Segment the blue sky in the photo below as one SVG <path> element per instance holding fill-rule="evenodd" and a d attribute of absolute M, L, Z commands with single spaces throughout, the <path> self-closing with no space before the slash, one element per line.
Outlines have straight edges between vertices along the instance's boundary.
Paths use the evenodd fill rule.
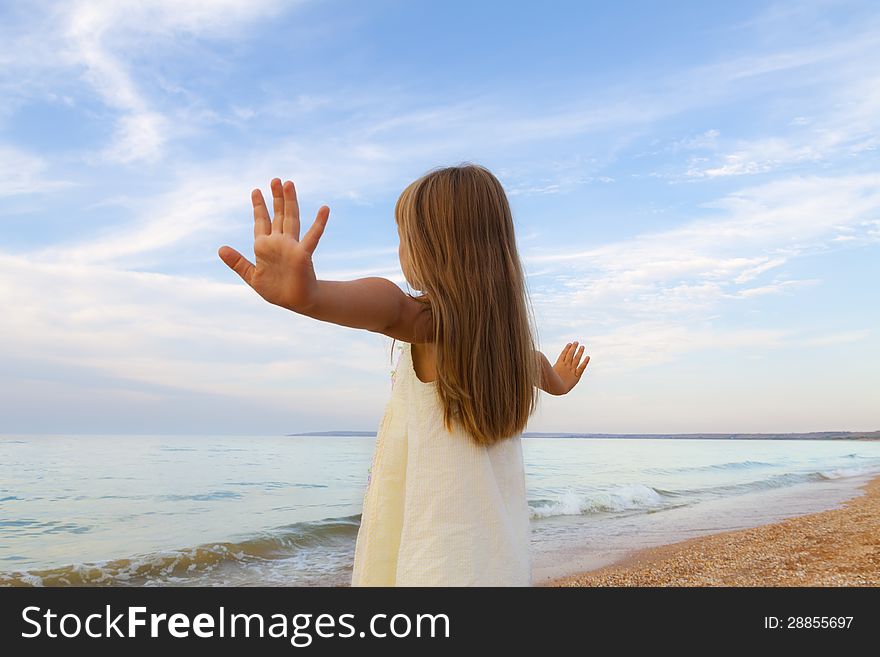
<path fill-rule="evenodd" d="M 563 398 L 544 395 L 528 430 L 592 432 L 754 432 L 880 429 L 879 247 L 880 231 L 880 14 L 875 3 L 291 2 L 287 1 L 133 2 L 0 3 L 0 429 L 8 433 L 275 433 L 335 429 L 375 429 L 390 391 L 391 340 L 380 335 L 317 322 L 265 303 L 215 255 L 222 243 L 251 254 L 252 226 L 249 192 L 276 177 L 295 180 L 306 226 L 325 203 L 332 212 L 314 260 L 321 279 L 386 276 L 406 289 L 397 258 L 393 206 L 405 185 L 433 167 L 474 161 L 493 170 L 509 193 L 543 350 L 552 361 L 570 339 L 585 343 L 592 360 L 578 388 Z"/>

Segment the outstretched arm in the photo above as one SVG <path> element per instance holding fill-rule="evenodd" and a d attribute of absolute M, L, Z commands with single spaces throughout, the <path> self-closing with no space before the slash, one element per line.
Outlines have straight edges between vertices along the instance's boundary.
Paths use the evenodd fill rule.
<path fill-rule="evenodd" d="M 567 393 L 578 383 L 590 360 L 590 356 L 586 356 L 585 360 L 579 362 L 584 350 L 583 344 L 578 348 L 578 341 L 567 344 L 557 360 L 555 365 L 551 365 L 546 356 L 540 351 L 535 351 L 536 357 L 540 360 L 541 368 L 541 379 L 540 388 L 552 395 L 562 395 Z"/>
<path fill-rule="evenodd" d="M 316 299 L 314 304 L 297 312 L 313 318 L 355 328 L 361 328 L 411 343 L 426 342 L 433 340 L 430 308 L 407 295 L 392 281 L 377 276 L 349 281 L 332 281 L 318 280 Z"/>
<path fill-rule="evenodd" d="M 321 206 L 314 222 L 306 234 L 300 239 L 300 220 L 295 188 L 292 181 L 282 182 L 276 177 L 270 184 L 273 196 L 274 216 L 271 220 L 260 189 L 254 189 L 251 196 L 254 214 L 254 264 L 230 246 L 222 246 L 218 251 L 219 257 L 262 297 L 270 303 L 319 320 L 381 333 L 409 342 L 423 342 L 430 339 L 431 330 L 429 313 L 424 306 L 407 295 L 393 282 L 383 278 L 371 277 L 348 281 L 316 280 L 312 257 L 329 218 L 329 207 Z"/>

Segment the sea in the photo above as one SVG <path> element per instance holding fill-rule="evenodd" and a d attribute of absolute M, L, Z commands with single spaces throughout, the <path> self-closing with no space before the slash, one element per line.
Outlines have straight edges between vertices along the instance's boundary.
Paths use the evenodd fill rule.
<path fill-rule="evenodd" d="M 304 436 L 128 435 L 1 435 L 0 440 L 0 586 L 348 586 L 365 487 L 375 442 L 375 436 L 323 435 Z M 859 487 L 880 472 L 880 442 L 849 440 L 738 440 L 622 437 L 588 438 L 563 436 L 522 438 L 530 512 L 534 583 L 612 563 L 633 550 L 721 531 L 751 527 L 793 516 L 835 508 L 863 492 Z"/>

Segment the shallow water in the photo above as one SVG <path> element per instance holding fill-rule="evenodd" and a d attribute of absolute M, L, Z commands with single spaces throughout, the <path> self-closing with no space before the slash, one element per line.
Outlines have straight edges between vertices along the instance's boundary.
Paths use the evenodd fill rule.
<path fill-rule="evenodd" d="M 0 585 L 347 585 L 374 438 L 327 436 L 7 436 L 0 436 Z M 750 526 L 833 507 L 859 493 L 858 485 L 880 470 L 880 443 L 859 441 L 810 441 L 527 437 L 523 441 L 536 580 L 609 563 L 627 550 L 721 530 Z"/>

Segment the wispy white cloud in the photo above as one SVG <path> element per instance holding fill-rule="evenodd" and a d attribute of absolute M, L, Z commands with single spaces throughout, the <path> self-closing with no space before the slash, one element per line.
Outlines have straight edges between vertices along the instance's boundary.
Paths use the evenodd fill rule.
<path fill-rule="evenodd" d="M 806 346 L 817 347 L 851 343 L 860 341 L 865 339 L 871 335 L 872 331 L 868 329 L 855 330 L 845 331 L 802 339 L 800 343 Z"/>
<path fill-rule="evenodd" d="M 712 140 L 701 143 L 700 147 L 711 150 L 708 154 L 690 157 L 684 173 L 661 174 L 673 180 L 700 179 L 759 174 L 800 165 L 824 162 L 835 159 L 851 159 L 875 150 L 880 142 L 877 135 L 880 131 L 880 80 L 875 71 L 865 63 L 866 72 L 859 67 L 856 72 L 843 75 L 831 85 L 835 102 L 818 116 L 808 120 L 803 117 L 794 117 L 789 123 L 790 129 L 785 136 L 769 136 L 756 138 L 718 139 L 720 133 L 715 132 Z"/>
<path fill-rule="evenodd" d="M 713 327 L 710 323 L 691 325 L 663 318 L 654 320 L 646 319 L 616 326 L 606 331 L 592 332 L 580 341 L 585 345 L 585 352 L 591 355 L 590 367 L 593 375 L 605 379 L 612 374 L 630 373 L 638 369 L 670 363 L 683 356 L 695 352 L 745 348 L 766 350 L 783 346 L 793 333 L 791 329 L 734 329 Z"/>
<path fill-rule="evenodd" d="M 796 288 L 814 285 L 821 283 L 820 279 L 789 279 L 774 281 L 766 285 L 759 286 L 738 290 L 734 295 L 740 297 L 751 297 L 762 296 L 781 293 Z"/>
<path fill-rule="evenodd" d="M 167 0 L 150 0 L 134 3 L 121 3 L 110 0 L 78 0 L 65 3 L 38 3 L 28 18 L 28 27 L 12 35 L 7 28 L 6 46 L 0 50 L 0 60 L 6 64 L 7 75 L 21 79 L 23 72 L 48 71 L 54 81 L 60 76 L 79 75 L 108 107 L 118 112 L 111 143 L 87 156 L 90 162 L 106 161 L 125 164 L 156 162 L 162 158 L 166 144 L 175 128 L 173 121 L 160 110 L 143 82 L 139 82 L 133 61 L 136 55 L 165 45 L 172 46 L 174 37 L 181 35 L 221 38 L 240 38 L 241 28 L 288 6 L 275 0 L 230 0 L 182 2 Z M 18 85 L 18 90 L 27 93 L 27 85 Z M 46 91 L 37 84 L 30 84 L 42 93 Z"/>
<path fill-rule="evenodd" d="M 172 248 L 187 241 L 202 245 L 208 240 L 219 241 L 223 235 L 247 219 L 247 207 L 241 199 L 246 197 L 249 204 L 249 191 L 243 183 L 227 184 L 216 178 L 188 179 L 177 187 L 146 201 L 135 198 L 120 198 L 115 201 L 129 211 L 129 220 L 103 229 L 99 234 L 86 237 L 73 243 L 56 242 L 31 252 L 32 257 L 42 261 L 88 264 L 115 263 L 121 268 L 143 266 L 145 262 L 169 262 Z M 236 222 L 236 209 L 243 216 Z M 150 254 L 147 259 L 133 257 Z"/>
<path fill-rule="evenodd" d="M 44 157 L 9 146 L 0 144 L 0 198 L 17 195 L 49 192 L 74 185 L 72 181 L 46 179 L 49 167 Z"/>
<path fill-rule="evenodd" d="M 124 271 L 94 264 L 46 264 L 29 257 L 0 255 L 0 304 L 15 309 L 0 326 L 0 359 L 7 363 L 27 361 L 79 367 L 116 380 L 139 384 L 167 398 L 178 392 L 190 392 L 256 401 L 277 408 L 322 409 L 331 414 L 339 402 L 325 394 L 326 386 L 345 388 L 342 378 L 368 385 L 370 381 L 384 380 L 390 340 L 376 334 L 357 333 L 341 326 L 332 331 L 312 320 L 268 304 L 241 282 L 218 283 L 202 277 Z M 376 395 L 361 393 L 357 405 L 384 392 L 376 389 Z M 346 338 L 347 350 L 339 352 L 339 339 Z"/>
<path fill-rule="evenodd" d="M 655 332 L 645 343 L 654 345 L 657 359 L 707 343 L 708 330 L 690 340 L 676 337 L 692 333 L 691 327 L 711 319 L 723 302 L 781 293 L 822 282 L 817 279 L 794 279 L 779 272 L 773 281 L 754 285 L 766 272 L 779 270 L 797 257 L 833 248 L 835 236 L 843 227 L 867 241 L 872 224 L 864 220 L 880 211 L 880 173 L 832 177 L 796 177 L 745 189 L 705 205 L 722 211 L 721 217 L 701 218 L 667 230 L 647 233 L 625 240 L 579 250 L 558 249 L 550 253 L 536 247 L 525 251 L 529 268 L 545 267 L 541 279 L 530 284 L 536 308 L 562 340 L 573 329 L 591 332 L 597 350 L 613 345 L 601 343 L 603 334 L 625 342 L 611 368 L 628 368 L 650 361 L 636 342 L 626 348 L 627 336 L 638 334 L 646 322 L 660 322 L 681 347 L 671 350 Z"/>
<path fill-rule="evenodd" d="M 757 174 L 773 170 L 787 164 L 819 160 L 823 156 L 821 147 L 812 144 L 796 145 L 785 139 L 779 138 L 768 138 L 742 144 L 734 152 L 723 155 L 718 163 L 706 165 L 708 158 L 692 158 L 688 169 L 684 175 L 689 178 L 716 177 Z"/>

